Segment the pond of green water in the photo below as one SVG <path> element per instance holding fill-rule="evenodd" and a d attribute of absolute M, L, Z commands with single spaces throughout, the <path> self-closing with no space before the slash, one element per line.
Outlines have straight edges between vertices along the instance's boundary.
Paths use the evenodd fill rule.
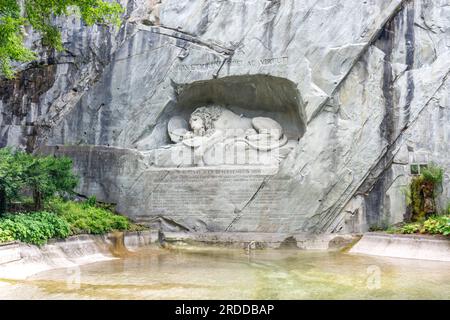
<path fill-rule="evenodd" d="M 25 299 L 450 299 L 450 263 L 388 258 L 380 258 L 354 255 L 338 252 L 325 252 L 274 250 L 252 251 L 249 255 L 245 250 L 216 248 L 200 248 L 186 247 L 172 250 L 150 248 L 134 253 L 120 259 L 90 264 L 77 268 L 52 270 L 37 274 L 24 281 L 5 281 L 0 288 L 0 298 Z"/>

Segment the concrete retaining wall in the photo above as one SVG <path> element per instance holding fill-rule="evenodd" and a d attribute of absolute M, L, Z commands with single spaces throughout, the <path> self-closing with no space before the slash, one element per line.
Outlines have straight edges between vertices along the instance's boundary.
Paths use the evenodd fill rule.
<path fill-rule="evenodd" d="M 445 237 L 421 235 L 399 235 L 376 233 L 368 233 L 363 236 L 360 241 L 351 248 L 350 253 L 390 257 L 442 261 L 450 262 L 450 239 Z"/>
<path fill-rule="evenodd" d="M 75 236 L 62 240 L 52 240 L 47 244 L 41 247 L 17 242 L 0 245 L 0 278 L 9 279 L 24 279 L 34 274 L 44 271 L 57 268 L 67 268 L 74 267 L 90 263 L 114 259 L 126 252 L 135 250 L 156 241 L 155 234 L 148 231 L 111 234 L 99 236 L 91 235 L 81 235 Z"/>

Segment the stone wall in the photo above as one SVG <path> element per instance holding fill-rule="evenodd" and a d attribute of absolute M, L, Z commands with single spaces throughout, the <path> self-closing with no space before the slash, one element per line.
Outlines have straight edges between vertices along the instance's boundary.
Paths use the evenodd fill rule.
<path fill-rule="evenodd" d="M 447 173 L 440 201 L 442 207 L 450 197 L 449 180 L 450 101 L 449 97 L 450 23 L 449 0 L 342 1 L 334 0 L 307 1 L 281 0 L 182 1 L 178 0 L 146 1 L 128 1 L 125 20 L 119 31 L 101 27 L 85 28 L 75 19 L 62 23 L 67 52 L 55 55 L 51 61 L 43 59 L 43 65 L 25 67 L 15 82 L 1 81 L 0 145 L 12 145 L 72 156 L 81 177 L 80 193 L 94 194 L 101 200 L 117 203 L 120 211 L 140 221 L 161 226 L 167 230 L 269 232 L 361 232 L 369 228 L 401 221 L 407 211 L 402 188 L 410 181 L 410 164 L 435 162 L 446 169 Z M 199 104 L 231 104 L 246 117 L 270 116 L 280 122 L 287 132 L 295 132 L 298 140 L 294 148 L 275 171 L 242 174 L 249 167 L 213 168 L 207 179 L 201 175 L 178 180 L 179 170 L 157 169 L 149 159 L 148 151 L 167 143 L 167 121 L 172 115 L 190 112 Z M 176 185 L 173 204 L 160 204 Z M 194 175 L 202 170 L 185 169 L 184 175 Z"/>
<path fill-rule="evenodd" d="M 418 235 L 404 235 L 380 233 L 367 233 L 348 251 L 352 254 L 358 254 L 387 257 L 410 259 L 430 260 L 446 262 L 450 262 L 450 242 L 446 237 L 442 236 Z"/>
<path fill-rule="evenodd" d="M 61 268 L 66 268 L 68 271 L 68 275 L 79 271 L 79 266 L 87 264 L 115 259 L 125 256 L 137 250 L 154 244 L 157 240 L 157 236 L 149 231 L 141 231 L 139 232 L 115 233 L 102 235 L 80 235 L 72 236 L 66 239 L 52 239 L 46 244 L 40 247 L 20 242 L 4 243 L 0 244 L 0 277 L 3 279 L 25 279 L 33 275 L 49 270 Z"/>

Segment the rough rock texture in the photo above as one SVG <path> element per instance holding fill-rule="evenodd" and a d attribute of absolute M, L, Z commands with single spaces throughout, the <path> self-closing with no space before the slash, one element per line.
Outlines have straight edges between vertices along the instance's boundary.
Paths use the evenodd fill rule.
<path fill-rule="evenodd" d="M 399 222 L 407 211 L 402 189 L 410 179 L 410 164 L 435 162 L 447 170 L 440 201 L 441 208 L 449 198 L 450 84 L 450 0 L 341 1 L 247 0 L 214 1 L 210 0 L 175 0 L 141 1 L 122 2 L 128 10 L 120 31 L 102 27 L 84 28 L 75 17 L 61 22 L 67 51 L 61 54 L 44 54 L 41 66 L 27 66 L 15 81 L 1 81 L 0 146 L 12 145 L 72 156 L 82 177 L 79 193 L 96 195 L 101 200 L 117 203 L 120 211 L 140 221 L 159 225 L 166 230 L 281 232 L 351 232 Z M 148 151 L 168 144 L 167 123 L 172 116 L 190 114 L 198 105 L 214 104 L 238 107 L 245 116 L 276 116 L 282 126 L 295 129 L 299 134 L 298 143 L 279 168 L 215 168 L 210 171 L 157 169 L 149 159 Z"/>

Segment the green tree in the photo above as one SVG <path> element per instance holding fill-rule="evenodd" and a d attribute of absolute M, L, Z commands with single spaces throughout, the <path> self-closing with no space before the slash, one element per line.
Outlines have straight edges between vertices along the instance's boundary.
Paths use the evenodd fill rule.
<path fill-rule="evenodd" d="M 78 182 L 78 179 L 72 171 L 72 159 L 65 157 L 41 156 L 32 155 L 21 151 L 14 151 L 9 148 L 0 149 L 0 213 L 4 213 L 7 209 L 7 205 L 13 200 L 19 199 L 21 195 L 27 190 L 32 191 L 35 210 L 41 210 L 45 200 L 58 194 L 68 193 L 72 193 Z"/>
<path fill-rule="evenodd" d="M 120 16 L 124 9 L 117 2 L 108 2 L 104 0 L 0 0 L 0 73 L 9 78 L 14 77 L 14 72 L 11 66 L 11 61 L 26 62 L 36 59 L 36 55 L 29 49 L 25 47 L 23 42 L 24 38 L 23 30 L 25 26 L 29 25 L 42 34 L 42 44 L 58 50 L 63 50 L 63 47 L 59 30 L 56 26 L 52 24 L 52 18 L 56 16 L 68 15 L 72 13 L 78 13 L 87 25 L 100 24 L 120 24 Z"/>
<path fill-rule="evenodd" d="M 25 176 L 24 168 L 24 164 L 21 157 L 20 153 L 12 151 L 10 148 L 4 148 L 0 150 L 0 214 L 2 214 L 6 211 L 7 205 L 11 200 L 18 198 L 22 189 L 24 185 L 24 174 Z"/>
<path fill-rule="evenodd" d="M 62 193 L 72 193 L 78 182 L 77 178 L 72 171 L 72 160 L 66 157 L 57 157 L 49 156 L 45 157 L 28 155 L 29 159 L 28 164 L 24 171 L 25 181 L 26 186 L 32 190 L 35 210 L 41 210 L 43 207 L 43 202 L 49 198 Z"/>

